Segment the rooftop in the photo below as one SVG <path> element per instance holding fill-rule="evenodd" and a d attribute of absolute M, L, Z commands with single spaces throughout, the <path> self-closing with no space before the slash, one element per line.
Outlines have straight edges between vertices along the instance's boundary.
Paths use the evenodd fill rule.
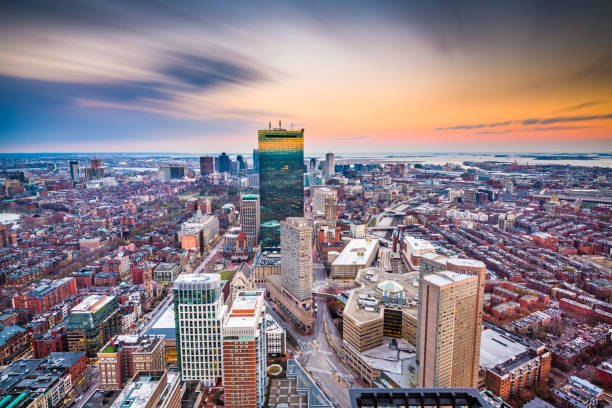
<path fill-rule="evenodd" d="M 365 265 L 368 260 L 371 256 L 373 251 L 375 251 L 378 244 L 378 240 L 369 238 L 363 239 L 359 239 L 355 238 L 350 240 L 340 254 L 334 261 L 332 265 Z"/>
<path fill-rule="evenodd" d="M 80 303 L 72 309 L 71 313 L 94 313 L 112 301 L 114 298 L 113 296 L 97 295 L 91 295 L 87 297 Z"/>
<path fill-rule="evenodd" d="M 163 371 L 159 372 L 141 372 L 131 381 L 126 386 L 111 406 L 111 408 L 144 408 L 148 406 L 147 404 L 159 386 L 164 386 L 166 382 L 166 378 Z"/>

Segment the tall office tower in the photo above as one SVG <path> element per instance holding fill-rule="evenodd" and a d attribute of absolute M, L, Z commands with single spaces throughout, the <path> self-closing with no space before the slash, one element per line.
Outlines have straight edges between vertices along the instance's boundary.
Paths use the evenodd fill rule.
<path fill-rule="evenodd" d="M 173 284 L 177 357 L 177 362 L 181 375 L 182 380 L 200 380 L 207 386 L 214 386 L 218 379 L 222 377 L 222 326 L 227 307 L 224 304 L 221 291 L 221 280 L 219 274 L 181 274 Z"/>
<path fill-rule="evenodd" d="M 479 275 L 467 275 L 446 270 L 433 274 L 424 275 L 421 281 L 419 313 L 418 341 L 419 386 L 429 388 L 457 388 L 461 387 L 472 388 L 476 387 L 479 361 L 480 328 L 482 324 L 482 303 L 479 304 Z"/>
<path fill-rule="evenodd" d="M 219 156 L 215 156 L 214 158 L 213 156 L 214 162 L 214 168 L 216 172 L 219 172 Z"/>
<path fill-rule="evenodd" d="M 309 173 L 315 174 L 316 173 L 317 159 L 315 158 L 311 158 L 309 162 Z"/>
<path fill-rule="evenodd" d="M 79 179 L 80 174 L 79 163 L 78 161 L 69 161 L 71 179 L 75 181 Z"/>
<path fill-rule="evenodd" d="M 225 320 L 223 326 L 223 379 L 225 407 L 232 408 L 256 408 L 263 407 L 265 398 L 267 358 L 267 353 L 265 329 L 264 291 L 239 291 L 233 302 L 232 308 Z"/>
<path fill-rule="evenodd" d="M 334 176 L 335 172 L 335 164 L 334 153 L 327 153 L 326 156 L 326 170 L 325 172 L 327 177 L 331 177 Z"/>
<path fill-rule="evenodd" d="M 264 130 L 258 130 L 260 199 L 261 207 L 261 227 L 260 238 L 264 246 L 277 246 L 280 241 L 280 221 L 288 217 L 303 217 L 304 211 L 303 140 L 304 130 L 290 131 L 280 128 Z"/>
<path fill-rule="evenodd" d="M 215 169 L 214 168 L 214 158 L 211 156 L 202 156 L 204 157 L 200 157 L 200 172 L 202 176 L 203 176 L 214 173 Z"/>
<path fill-rule="evenodd" d="M 92 159 L 89 168 L 85 168 L 85 176 L 86 180 L 91 181 L 89 180 L 99 179 L 104 177 L 104 169 L 100 160 L 94 159 Z"/>
<path fill-rule="evenodd" d="M 242 230 L 247 238 L 247 245 L 253 247 L 258 245 L 260 224 L 260 202 L 259 195 L 255 194 L 250 194 L 246 195 L 243 195 L 241 199 L 241 206 L 240 213 Z"/>
<path fill-rule="evenodd" d="M 335 227 L 337 222 L 337 199 L 334 195 L 325 197 L 324 218 L 326 222 L 329 226 Z"/>
<path fill-rule="evenodd" d="M 237 160 L 239 168 L 239 172 L 241 172 L 244 170 L 246 170 L 246 162 L 244 159 L 242 155 L 238 155 L 237 158 Z"/>
<path fill-rule="evenodd" d="M 231 171 L 231 161 L 228 155 L 224 152 L 222 152 L 222 153 L 219 157 L 219 173 L 222 173 L 226 172 L 230 173 Z"/>
<path fill-rule="evenodd" d="M 259 150 L 257 149 L 253 149 L 253 171 L 254 173 L 258 173 L 259 171 Z"/>
<path fill-rule="evenodd" d="M 291 217 L 281 222 L 281 264 L 282 286 L 300 301 L 309 300 L 312 296 L 313 267 L 312 252 L 312 229 L 306 218 L 300 217 Z"/>
<path fill-rule="evenodd" d="M 311 188 L 312 196 L 312 209 L 315 215 L 323 215 L 325 212 L 325 206 L 327 198 L 330 198 L 337 201 L 337 191 L 333 188 L 317 186 Z"/>

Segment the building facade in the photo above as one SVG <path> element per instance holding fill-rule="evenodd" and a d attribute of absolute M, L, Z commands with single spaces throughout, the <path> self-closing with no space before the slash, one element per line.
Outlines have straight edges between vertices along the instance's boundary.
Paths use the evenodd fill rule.
<path fill-rule="evenodd" d="M 304 176 L 303 129 L 298 131 L 289 131 L 280 128 L 258 131 L 259 169 L 259 181 L 261 212 L 261 227 L 260 238 L 264 246 L 278 246 L 280 239 L 280 221 L 288 217 L 301 217 L 304 213 Z"/>
<path fill-rule="evenodd" d="M 222 330 L 223 319 L 227 308 L 224 304 L 221 292 L 221 280 L 219 274 L 192 274 L 179 276 L 174 285 L 174 298 L 177 362 L 183 381 L 190 380 L 200 380 L 207 386 L 215 386 L 222 376 Z"/>
<path fill-rule="evenodd" d="M 200 172 L 201 176 L 206 176 L 206 175 L 214 173 L 214 160 L 212 156 L 202 156 L 204 157 L 200 157 Z"/>
<path fill-rule="evenodd" d="M 224 321 L 223 328 L 223 381 L 225 406 L 229 408 L 258 408 L 264 406 L 266 384 L 267 354 L 266 347 L 264 291 L 242 291 L 237 294 L 230 311 Z"/>
<path fill-rule="evenodd" d="M 256 246 L 259 241 L 260 219 L 260 197 L 256 194 L 249 194 L 247 195 L 243 195 L 241 199 L 241 208 L 240 213 L 242 230 L 246 236 L 248 245 L 252 247 Z"/>

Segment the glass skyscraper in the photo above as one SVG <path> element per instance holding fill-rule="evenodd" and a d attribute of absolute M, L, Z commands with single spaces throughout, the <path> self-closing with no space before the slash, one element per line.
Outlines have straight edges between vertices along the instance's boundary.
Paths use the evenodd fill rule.
<path fill-rule="evenodd" d="M 280 221 L 288 217 L 304 217 L 304 176 L 303 129 L 298 131 L 280 129 L 258 130 L 259 171 L 261 218 L 260 216 L 261 227 L 260 239 L 263 247 L 278 246 L 280 242 Z"/>

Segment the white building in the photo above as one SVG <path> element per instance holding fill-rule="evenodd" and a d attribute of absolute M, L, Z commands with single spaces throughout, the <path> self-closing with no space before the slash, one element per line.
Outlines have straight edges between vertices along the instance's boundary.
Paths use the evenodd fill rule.
<path fill-rule="evenodd" d="M 278 324 L 270 314 L 266 314 L 265 326 L 265 330 L 267 350 L 269 356 L 278 356 L 285 355 L 286 351 L 286 334 L 285 329 Z"/>
<path fill-rule="evenodd" d="M 365 224 L 350 224 L 350 231 L 353 238 L 355 238 L 362 239 L 366 237 L 367 229 L 367 225 Z"/>
<path fill-rule="evenodd" d="M 379 244 L 377 239 L 366 238 L 364 239 L 352 239 L 344 248 L 338 257 L 331 263 L 331 277 L 335 279 L 354 279 L 360 269 L 371 266 L 377 255 Z"/>
<path fill-rule="evenodd" d="M 404 261 L 407 265 L 411 271 L 418 271 L 420 267 L 420 257 L 425 253 L 431 252 L 435 252 L 435 248 L 433 246 L 430 242 L 426 240 L 420 239 L 410 236 L 404 236 L 404 242 L 406 246 L 406 250 L 402 251 L 401 256 Z"/>
<path fill-rule="evenodd" d="M 174 284 L 175 321 L 177 356 L 177 363 L 183 381 L 188 380 L 198 380 L 203 382 L 205 386 L 212 387 L 223 374 L 222 353 L 223 329 L 223 319 L 227 311 L 227 306 L 224 305 L 221 290 L 221 279 L 219 274 L 190 274 L 186 275 L 180 275 Z"/>
<path fill-rule="evenodd" d="M 327 153 L 326 155 L 325 168 L 325 174 L 329 179 L 329 177 L 333 177 L 335 173 L 335 158 L 334 153 Z"/>
<path fill-rule="evenodd" d="M 219 232 L 219 222 L 217 216 L 207 215 L 203 215 L 199 209 L 197 214 L 182 224 L 179 233 L 179 239 L 184 235 L 190 235 L 202 231 L 202 240 L 204 246 L 208 245 L 211 241 L 215 239 Z"/>
<path fill-rule="evenodd" d="M 313 189 L 312 208 L 315 215 L 325 215 L 325 207 L 326 199 L 331 199 L 337 201 L 337 194 L 336 190 L 331 188 L 325 187 L 314 187 Z"/>

